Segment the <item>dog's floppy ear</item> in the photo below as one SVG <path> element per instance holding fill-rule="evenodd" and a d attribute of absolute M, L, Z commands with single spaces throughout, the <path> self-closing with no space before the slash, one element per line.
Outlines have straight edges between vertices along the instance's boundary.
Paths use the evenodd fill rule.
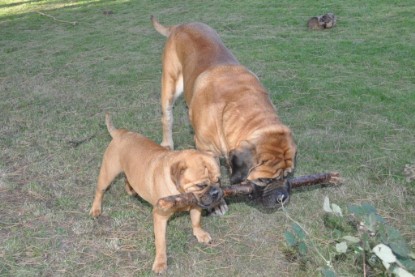
<path fill-rule="evenodd" d="M 255 146 L 247 141 L 243 141 L 237 149 L 232 150 L 229 154 L 229 158 L 230 164 L 232 171 L 231 180 L 230 178 L 231 184 L 235 184 L 240 183 L 247 178 L 250 171 L 254 164 L 255 150 Z"/>
<path fill-rule="evenodd" d="M 220 176 L 220 171 L 219 164 L 214 159 L 210 159 L 206 160 L 205 158 L 204 162 L 205 170 L 205 174 L 208 175 L 208 176 L 210 180 L 211 181 L 215 183 L 219 182 Z"/>
<path fill-rule="evenodd" d="M 186 163 L 183 161 L 178 161 L 171 166 L 170 170 L 171 178 L 177 189 L 182 192 L 181 186 L 180 185 L 180 181 L 183 174 L 187 167 Z"/>

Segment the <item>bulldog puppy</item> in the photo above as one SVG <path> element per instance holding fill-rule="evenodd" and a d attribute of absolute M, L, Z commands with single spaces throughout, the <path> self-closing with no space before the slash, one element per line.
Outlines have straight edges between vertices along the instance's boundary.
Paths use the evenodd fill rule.
<path fill-rule="evenodd" d="M 177 211 L 190 211 L 190 215 L 194 234 L 199 242 L 208 243 L 212 240 L 210 235 L 200 227 L 202 209 L 210 208 L 218 204 L 223 198 L 223 192 L 220 188 L 220 169 L 214 158 L 210 155 L 194 150 L 171 151 L 161 146 L 139 134 L 123 129 L 115 129 L 108 114 L 106 114 L 106 122 L 107 128 L 113 139 L 105 151 L 99 175 L 95 196 L 90 213 L 94 217 L 98 217 L 101 213 L 101 207 L 104 193 L 118 174 L 124 172 L 126 176 L 126 189 L 129 194 L 137 194 L 153 206 L 153 213 L 156 254 L 152 269 L 156 274 L 167 270 L 166 237 L 167 220 Z M 194 194 L 197 203 L 184 207 L 175 207 L 174 202 L 157 201 L 167 196 L 190 192 Z"/>
<path fill-rule="evenodd" d="M 255 75 L 239 63 L 230 50 L 225 47 L 215 30 L 202 23 L 193 23 L 170 26 L 163 26 L 152 16 L 151 18 L 154 28 L 161 34 L 167 37 L 163 55 L 163 63 L 161 101 L 162 108 L 163 138 L 162 145 L 171 149 L 174 147 L 172 136 L 172 107 L 176 98 L 184 91 L 184 95 L 189 111 L 189 118 L 195 133 L 194 138 L 197 149 L 206 152 L 210 152 L 216 157 L 222 156 L 226 158 L 231 169 L 231 183 L 235 184 L 248 180 L 262 187 L 266 186 L 271 182 L 282 178 L 293 172 L 296 149 L 291 130 L 280 121 L 267 92 Z M 281 197 L 282 201 L 287 201 L 289 197 L 289 192 L 282 192 Z M 222 203 L 221 208 L 216 210 L 220 214 L 227 210 L 226 204 Z"/>

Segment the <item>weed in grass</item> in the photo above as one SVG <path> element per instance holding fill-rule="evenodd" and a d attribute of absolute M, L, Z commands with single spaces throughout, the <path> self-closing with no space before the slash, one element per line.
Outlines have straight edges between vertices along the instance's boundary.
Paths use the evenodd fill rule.
<path fill-rule="evenodd" d="M 342 210 L 338 205 L 329 202 L 329 198 L 325 197 L 323 208 L 326 213 L 324 217 L 325 226 L 330 230 L 333 241 L 329 242 L 329 248 L 317 244 L 309 235 L 301 225 L 291 218 L 287 211 L 285 211 L 287 217 L 294 222 L 291 226 L 291 230 L 285 232 L 284 235 L 288 247 L 285 251 L 287 257 L 291 262 L 297 260 L 303 261 L 300 265 L 310 260 L 308 252 L 313 252 L 322 259 L 323 263 L 322 273 L 324 277 L 332 276 L 336 276 L 335 266 L 345 262 L 349 262 L 349 255 L 354 263 L 361 267 L 363 276 L 370 276 L 374 274 L 385 274 L 392 273 L 397 276 L 404 276 L 408 277 L 413 276 L 410 272 L 415 272 L 415 253 L 410 247 L 398 230 L 386 223 L 385 219 L 380 216 L 372 205 L 368 204 L 357 205 L 353 204 L 348 206 L 349 215 L 343 215 Z M 322 252 L 329 252 L 328 256 L 323 255 Z M 300 266 L 301 270 L 305 270 L 304 266 Z"/>

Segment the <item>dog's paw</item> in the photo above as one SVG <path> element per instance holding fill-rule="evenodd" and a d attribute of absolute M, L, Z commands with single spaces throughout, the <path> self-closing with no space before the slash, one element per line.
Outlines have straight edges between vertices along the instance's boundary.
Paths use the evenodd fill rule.
<path fill-rule="evenodd" d="M 169 150 L 174 150 L 174 145 L 173 141 L 165 141 L 163 140 L 160 145 L 165 148 Z"/>
<path fill-rule="evenodd" d="M 152 270 L 157 274 L 160 274 L 166 271 L 167 269 L 167 262 L 165 261 L 159 261 L 155 260 L 153 264 Z"/>
<path fill-rule="evenodd" d="M 222 199 L 219 205 L 212 208 L 208 210 L 209 215 L 217 216 L 221 216 L 225 215 L 229 208 L 228 207 L 224 199 Z"/>
<path fill-rule="evenodd" d="M 99 207 L 94 207 L 94 205 L 91 209 L 89 214 L 93 217 L 97 217 L 101 215 L 101 208 Z"/>
<path fill-rule="evenodd" d="M 193 233 L 196 237 L 199 243 L 203 243 L 208 244 L 210 243 L 212 239 L 209 233 L 200 228 L 196 229 L 194 229 Z"/>

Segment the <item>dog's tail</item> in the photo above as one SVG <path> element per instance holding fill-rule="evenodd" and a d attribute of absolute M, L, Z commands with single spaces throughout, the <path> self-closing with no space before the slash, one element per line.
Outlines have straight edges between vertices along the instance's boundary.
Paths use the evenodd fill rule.
<path fill-rule="evenodd" d="M 110 132 L 111 137 L 115 138 L 114 137 L 116 129 L 117 130 L 114 126 L 111 120 L 110 115 L 108 112 L 105 115 L 105 121 L 109 134 Z"/>
<path fill-rule="evenodd" d="M 157 19 L 152 15 L 150 16 L 153 26 L 156 30 L 158 32 L 164 36 L 168 37 L 170 34 L 172 30 L 172 27 L 168 26 L 165 26 L 159 23 Z"/>

